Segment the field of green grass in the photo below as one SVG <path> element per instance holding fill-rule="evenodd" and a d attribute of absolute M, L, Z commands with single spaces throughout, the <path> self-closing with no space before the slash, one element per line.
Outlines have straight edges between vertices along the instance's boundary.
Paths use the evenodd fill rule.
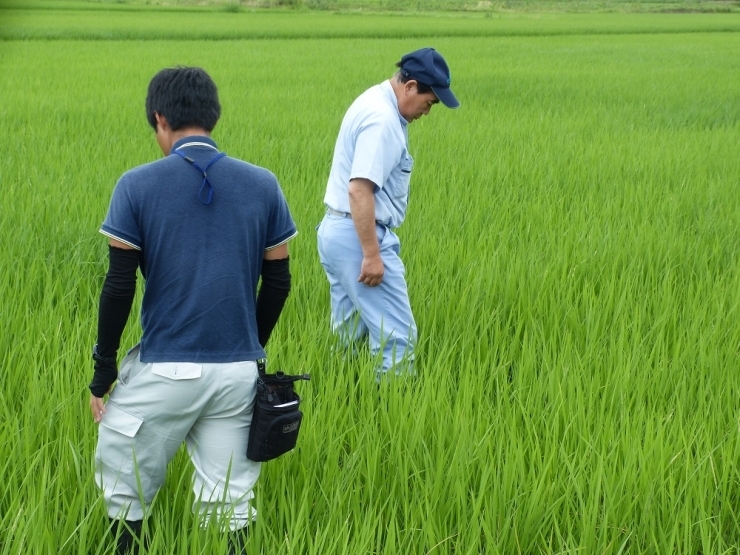
<path fill-rule="evenodd" d="M 736 554 L 740 548 L 740 194 L 740 16 L 736 14 L 384 14 L 171 8 L 110 3 L 0 4 L 0 238 L 0 554 L 107 554 L 105 515 L 92 473 L 96 431 L 87 404 L 99 291 L 107 268 L 106 241 L 98 232 L 116 180 L 127 169 L 162 156 L 143 114 L 148 80 L 162 67 L 183 64 L 204 66 L 218 84 L 224 114 L 213 135 L 225 152 L 271 169 L 279 178 L 301 234 L 290 245 L 294 288 L 268 349 L 271 368 L 312 373 L 312 381 L 301 385 L 306 415 L 297 450 L 264 465 L 256 496 L 261 517 L 251 535 L 250 555 Z M 317 257 L 315 236 L 336 133 L 347 106 L 366 88 L 390 76 L 402 53 L 431 44 L 449 61 L 460 110 L 439 108 L 409 128 L 415 164 L 408 219 L 399 231 L 420 338 L 417 380 L 376 386 L 370 355 L 346 359 L 334 354 L 328 319 L 328 286 Z M 226 544 L 215 528 L 198 529 L 191 515 L 190 466 L 182 451 L 173 462 L 148 523 L 152 554 L 221 554 Z M 138 312 L 129 321 L 123 344 L 138 341 Z"/>
<path fill-rule="evenodd" d="M 252 11 L 265 8 L 306 11 L 311 10 L 322 10 L 360 12 L 470 12 L 484 13 L 526 12 L 537 13 L 547 12 L 570 13 L 618 12 L 637 13 L 725 13 L 740 12 L 740 0 L 1 0 L 1 4 L 25 8 L 46 8 L 63 9 L 71 7 L 81 7 L 85 9 L 120 10 L 157 8 L 163 6 L 169 9 L 217 9 L 229 12 Z"/>
<path fill-rule="evenodd" d="M 252 9 L 226 10 L 223 5 L 201 6 L 179 5 L 166 7 L 127 3 L 115 4 L 62 0 L 28 0 L 28 6 L 15 0 L 0 0 L 0 40 L 164 40 L 323 39 L 375 38 L 424 41 L 430 39 L 459 37 L 472 39 L 512 36 L 543 36 L 714 33 L 735 33 L 740 31 L 740 12 L 727 14 L 693 13 L 581 13 L 506 11 L 405 12 L 367 11 L 276 10 Z"/>

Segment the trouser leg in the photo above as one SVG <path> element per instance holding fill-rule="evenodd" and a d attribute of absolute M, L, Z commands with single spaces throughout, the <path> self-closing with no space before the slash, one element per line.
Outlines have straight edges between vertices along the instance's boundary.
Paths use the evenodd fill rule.
<path fill-rule="evenodd" d="M 187 448 L 194 466 L 193 486 L 196 499 L 194 509 L 204 521 L 215 519 L 223 526 L 233 531 L 244 528 L 257 518 L 256 511 L 251 502 L 254 496 L 253 490 L 260 473 L 261 464 L 247 459 L 246 452 L 256 394 L 257 368 L 255 361 L 216 365 L 204 365 L 204 372 L 215 371 L 211 366 L 220 366 L 220 386 L 212 401 L 192 427 L 186 438 Z"/>
<path fill-rule="evenodd" d="M 345 266 L 355 267 L 358 263 L 355 251 L 350 251 L 343 253 L 338 253 L 333 245 L 337 240 L 336 231 L 330 220 L 325 227 L 323 222 L 319 227 L 317 244 L 318 244 L 319 257 L 330 285 L 331 328 L 346 348 L 354 348 L 359 341 L 367 336 L 368 329 L 361 317 L 358 309 L 345 288 L 342 284 L 341 271 L 337 272 L 335 268 L 339 269 Z M 350 231 L 354 232 L 354 228 L 350 227 Z"/>
<path fill-rule="evenodd" d="M 352 221 L 347 218 L 332 218 L 327 216 L 319 227 L 318 240 L 320 257 L 332 287 L 332 319 L 342 328 L 347 325 L 345 314 L 359 312 L 363 328 L 368 329 L 371 351 L 375 354 L 382 352 L 382 372 L 392 369 L 396 372 L 412 371 L 413 352 L 417 337 L 417 329 L 410 305 L 405 277 L 405 268 L 399 256 L 400 244 L 397 236 L 391 230 L 379 225 L 376 230 L 385 272 L 381 284 L 376 287 L 369 287 L 357 281 L 362 261 L 362 250 Z"/>
<path fill-rule="evenodd" d="M 331 319 L 332 331 L 338 336 L 341 342 L 346 348 L 354 349 L 358 343 L 368 335 L 368 327 L 362 319 L 358 310 L 338 279 L 328 271 L 327 275 L 330 285 Z"/>
<path fill-rule="evenodd" d="M 141 363 L 137 355 L 133 357 L 126 357 L 121 365 L 119 380 L 110 397 L 100 425 L 96 455 L 96 472 L 110 519 L 143 520 L 154 496 L 164 481 L 168 463 L 176 453 L 201 408 L 198 403 L 206 402 L 199 395 L 199 380 L 173 381 L 153 373 L 151 364 Z"/>
<path fill-rule="evenodd" d="M 381 284 L 376 287 L 367 287 L 360 283 L 356 284 L 356 302 L 369 329 L 370 347 L 373 354 L 382 353 L 382 372 L 392 371 L 396 373 L 413 373 L 414 349 L 417 339 L 417 328 L 411 309 L 405 275 L 405 268 L 399 256 L 400 246 L 399 238 L 390 230 L 386 230 L 380 245 L 382 258 L 384 263 L 384 275 Z"/>

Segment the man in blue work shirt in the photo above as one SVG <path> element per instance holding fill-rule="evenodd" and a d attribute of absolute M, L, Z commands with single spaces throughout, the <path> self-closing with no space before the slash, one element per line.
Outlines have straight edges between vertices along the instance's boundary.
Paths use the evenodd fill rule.
<path fill-rule="evenodd" d="M 405 219 L 413 162 L 408 145 L 408 124 L 428 113 L 440 101 L 450 109 L 460 106 L 450 88 L 450 71 L 443 57 L 431 47 L 405 54 L 397 64 L 398 71 L 392 78 L 369 89 L 354 101 L 343 119 L 336 145 L 325 196 L 326 214 L 318 229 L 318 247 L 320 259 L 330 284 L 332 329 L 349 348 L 363 337 L 369 336 L 371 352 L 376 354 L 382 351 L 382 367 L 378 369 L 378 379 L 391 370 L 397 374 L 412 372 L 417 331 L 408 296 L 404 266 L 399 256 L 400 242 L 394 231 Z"/>
<path fill-rule="evenodd" d="M 276 178 L 270 171 L 221 154 L 210 136 L 221 112 L 216 86 L 202 68 L 177 67 L 160 71 L 150 82 L 146 102 L 146 114 L 165 157 L 125 173 L 116 185 L 107 215 L 99 231 L 109 239 L 109 268 L 101 292 L 90 406 L 94 421 L 100 424 L 96 458 L 96 473 L 117 542 L 117 554 L 136 550 L 144 518 L 155 495 L 165 479 L 167 465 L 184 441 L 194 467 L 195 507 L 204 523 L 214 516 L 231 531 L 232 552 L 242 552 L 246 527 L 257 517 L 251 501 L 261 464 L 245 458 L 256 393 L 257 365 L 291 288 L 287 242 L 298 233 Z M 141 311 L 142 341 L 123 360 L 118 373 L 117 354 L 136 289 L 136 272 L 139 267 L 146 282 Z"/>

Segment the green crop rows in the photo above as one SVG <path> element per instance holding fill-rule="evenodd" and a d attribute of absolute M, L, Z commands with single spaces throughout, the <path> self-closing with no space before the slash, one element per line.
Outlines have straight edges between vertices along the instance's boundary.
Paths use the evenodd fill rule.
<path fill-rule="evenodd" d="M 270 367 L 312 373 L 312 381 L 302 386 L 306 418 L 297 450 L 264 466 L 257 497 L 261 517 L 251 537 L 250 554 L 343 555 L 374 554 L 736 554 L 740 543 L 740 418 L 738 373 L 740 345 L 740 17 L 736 15 L 601 14 L 399 15 L 146 9 L 124 10 L 111 3 L 111 10 L 0 8 L 0 238 L 0 445 L 0 554 L 107 554 L 105 517 L 91 470 L 97 432 L 86 407 L 99 292 L 107 265 L 105 239 L 98 233 L 115 181 L 124 170 L 161 156 L 143 113 L 147 82 L 159 68 L 179 64 L 205 66 L 219 86 L 224 115 L 213 135 L 225 152 L 271 169 L 279 177 L 301 233 L 290 245 L 294 289 L 269 347 Z M 366 88 L 390 76 L 402 53 L 431 44 L 449 60 L 460 110 L 437 108 L 409 129 L 415 164 L 408 219 L 399 231 L 420 338 L 418 380 L 376 385 L 368 353 L 346 360 L 334 354 L 328 319 L 328 286 L 316 254 L 315 236 L 336 133 L 346 107 Z M 226 542 L 214 528 L 199 530 L 191 515 L 190 467 L 182 452 L 174 460 L 149 522 L 152 553 L 222 553 Z M 123 343 L 132 345 L 139 334 L 136 313 L 129 322 Z"/>

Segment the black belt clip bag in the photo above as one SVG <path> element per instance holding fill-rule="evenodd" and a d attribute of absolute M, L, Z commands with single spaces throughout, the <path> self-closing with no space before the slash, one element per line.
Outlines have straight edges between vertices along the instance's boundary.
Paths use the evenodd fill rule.
<path fill-rule="evenodd" d="M 257 393 L 250 430 L 246 456 L 251 460 L 261 462 L 274 459 L 293 449 L 296 445 L 303 415 L 300 410 L 300 398 L 294 388 L 295 381 L 311 379 L 309 374 L 289 375 L 281 371 L 274 374 L 265 374 L 265 359 L 257 361 L 259 374 L 257 382 Z"/>

